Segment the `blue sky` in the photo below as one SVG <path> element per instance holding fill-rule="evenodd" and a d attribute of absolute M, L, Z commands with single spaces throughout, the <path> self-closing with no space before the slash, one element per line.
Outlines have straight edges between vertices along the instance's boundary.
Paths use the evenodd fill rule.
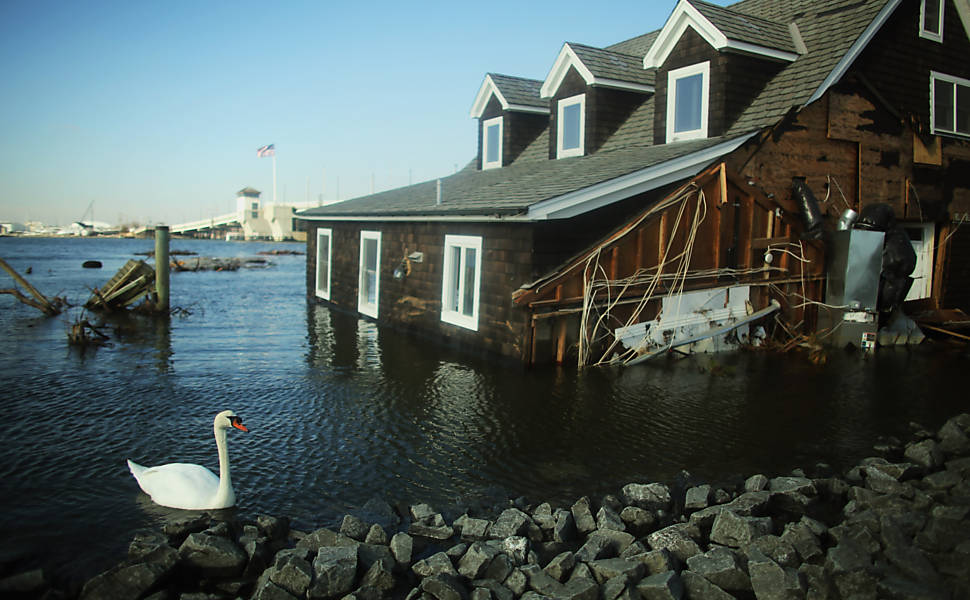
<path fill-rule="evenodd" d="M 175 224 L 232 211 L 236 191 L 248 185 L 262 191 L 264 200 L 272 200 L 272 159 L 256 157 L 256 148 L 272 143 L 277 147 L 278 199 L 294 202 L 310 201 L 344 199 L 393 187 L 450 174 L 475 157 L 477 125 L 468 112 L 485 74 L 490 71 L 544 80 L 565 40 L 602 47 L 661 27 L 676 2 L 619 1 L 600 5 L 570 0 L 476 4 L 404 2 L 49 2 L 0 2 L 0 73 L 4 73 L 0 103 L 0 221 L 38 220 L 63 226 L 81 218 L 92 201 L 95 221 Z"/>

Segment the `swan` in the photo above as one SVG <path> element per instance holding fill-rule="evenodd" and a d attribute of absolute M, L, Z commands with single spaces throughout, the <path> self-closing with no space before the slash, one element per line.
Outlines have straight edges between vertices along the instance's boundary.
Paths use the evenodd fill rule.
<path fill-rule="evenodd" d="M 235 505 L 235 496 L 231 481 L 226 436 L 226 430 L 231 427 L 248 432 L 241 419 L 232 410 L 225 410 L 216 415 L 213 426 L 219 458 L 219 477 L 204 466 L 195 464 L 173 463 L 152 467 L 144 467 L 127 459 L 128 467 L 142 490 L 157 504 L 173 508 L 192 510 L 224 509 Z"/>

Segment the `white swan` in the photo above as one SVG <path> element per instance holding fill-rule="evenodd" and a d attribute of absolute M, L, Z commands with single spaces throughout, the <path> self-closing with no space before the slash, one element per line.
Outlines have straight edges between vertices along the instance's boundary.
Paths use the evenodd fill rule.
<path fill-rule="evenodd" d="M 152 467 L 145 467 L 128 460 L 127 465 L 141 488 L 157 504 L 168 507 L 191 510 L 203 510 L 227 508 L 235 505 L 235 496 L 231 481 L 226 436 L 226 431 L 230 426 L 248 433 L 241 419 L 230 409 L 216 415 L 213 426 L 218 452 L 220 473 L 218 477 L 208 469 L 200 465 L 183 463 L 173 463 Z"/>

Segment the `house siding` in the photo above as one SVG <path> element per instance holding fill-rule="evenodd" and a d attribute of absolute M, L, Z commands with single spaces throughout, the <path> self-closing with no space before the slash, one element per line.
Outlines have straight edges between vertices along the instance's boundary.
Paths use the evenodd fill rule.
<path fill-rule="evenodd" d="M 586 153 L 593 153 L 600 149 L 603 145 L 643 102 L 647 100 L 648 96 L 643 94 L 615 89 L 595 87 L 590 87 L 587 93 L 586 105 L 587 121 Z"/>
<path fill-rule="evenodd" d="M 503 144 L 504 165 L 512 164 L 522 153 L 549 125 L 549 116 L 545 114 L 528 113 L 508 111 L 505 118 L 503 132 L 504 139 Z"/>
<path fill-rule="evenodd" d="M 504 356 L 520 361 L 525 360 L 523 341 L 529 337 L 526 313 L 511 304 L 511 293 L 532 276 L 532 227 L 528 225 L 451 224 L 428 222 L 376 222 L 356 223 L 337 221 L 310 222 L 307 246 L 307 298 L 351 312 L 357 312 L 357 304 L 360 234 L 361 230 L 381 232 L 380 283 L 378 321 L 415 333 L 427 336 L 469 352 Z M 445 234 L 483 237 L 483 249 L 478 332 L 445 323 L 440 318 Z M 316 250 L 316 228 L 330 228 L 333 236 L 331 262 L 331 297 L 329 303 L 315 296 Z M 423 262 L 410 261 L 411 273 L 401 280 L 394 279 L 393 272 L 402 263 L 402 259 L 415 251 L 423 252 Z"/>
<path fill-rule="evenodd" d="M 654 139 L 661 143 L 666 143 L 667 111 L 667 78 L 670 71 L 711 60 L 710 80 L 710 91 L 714 92 L 721 79 L 721 75 L 714 66 L 719 53 L 702 38 L 696 31 L 688 27 L 669 55 L 665 63 L 657 69 L 655 86 Z M 723 120 L 720 115 L 723 111 L 723 96 L 710 93 L 708 136 L 717 136 L 723 129 Z M 716 99 L 722 105 L 715 105 Z"/>
<path fill-rule="evenodd" d="M 574 68 L 570 67 L 554 96 L 550 99 L 549 140 L 549 158 L 553 160 L 557 158 L 558 122 L 558 101 L 562 99 L 580 94 L 587 93 L 588 86 L 583 78 Z M 590 119 L 584 116 L 585 136 L 586 147 L 588 148 L 590 136 Z M 586 115 L 591 114 L 588 103 L 586 109 Z M 587 103 L 590 98 L 587 94 Z M 585 148 L 584 152 L 589 153 Z"/>
<path fill-rule="evenodd" d="M 493 94 L 490 98 L 481 116 L 478 120 L 477 169 L 481 170 L 483 165 L 484 158 L 483 154 L 484 126 L 484 121 L 497 117 L 504 117 L 503 109 L 500 102 Z M 508 164 L 506 157 L 507 139 L 509 127 L 508 126 L 508 118 L 503 118 L 502 125 L 503 142 L 502 143 L 503 148 L 502 165 Z"/>

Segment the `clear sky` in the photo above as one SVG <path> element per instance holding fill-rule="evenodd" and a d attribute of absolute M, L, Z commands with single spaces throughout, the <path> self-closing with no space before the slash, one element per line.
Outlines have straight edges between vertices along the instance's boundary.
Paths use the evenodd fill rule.
<path fill-rule="evenodd" d="M 487 71 L 544 80 L 565 40 L 603 47 L 662 27 L 676 0 L 595 2 L 570 0 L 490 3 L 215 1 L 116 2 L 32 0 L 28 2 L 0 2 L 0 221 L 38 220 L 61 226 L 82 218 L 93 201 L 93 220 L 111 223 L 174 224 L 234 211 L 236 191 L 250 185 L 272 200 L 272 158 L 256 158 L 257 147 L 273 143 L 277 150 L 277 199 L 292 202 L 345 199 L 450 174 L 476 156 L 477 133 L 468 111 Z"/>

